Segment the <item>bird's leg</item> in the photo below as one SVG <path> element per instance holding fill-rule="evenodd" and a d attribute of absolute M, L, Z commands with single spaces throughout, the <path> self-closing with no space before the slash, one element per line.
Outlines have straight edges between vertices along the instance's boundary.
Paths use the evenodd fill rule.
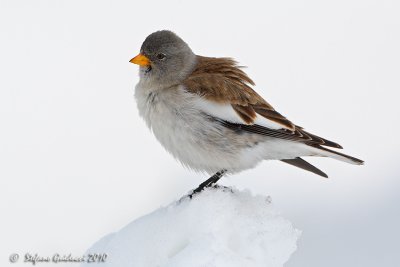
<path fill-rule="evenodd" d="M 200 184 L 197 188 L 193 190 L 189 197 L 192 198 L 194 194 L 201 192 L 205 188 L 210 187 L 216 183 L 227 171 L 228 170 L 222 170 L 216 173 L 204 182 Z"/>

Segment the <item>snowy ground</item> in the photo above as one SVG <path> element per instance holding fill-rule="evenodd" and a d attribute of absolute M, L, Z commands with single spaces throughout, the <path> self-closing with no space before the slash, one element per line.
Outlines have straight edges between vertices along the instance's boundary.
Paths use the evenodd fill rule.
<path fill-rule="evenodd" d="M 282 266 L 296 249 L 296 242 L 301 232 L 295 229 L 289 221 L 281 217 L 272 205 L 269 197 L 259 196 L 254 196 L 248 191 L 243 191 L 224 189 L 207 189 L 191 200 L 187 198 L 173 203 L 135 220 L 116 233 L 109 234 L 92 246 L 88 253 L 100 253 L 107 252 L 107 258 L 103 266 L 123 267 L 130 266 L 172 266 L 176 267 L 183 266 L 209 266 L 227 266 L 231 267 L 240 266 L 264 266 L 275 267 Z"/>

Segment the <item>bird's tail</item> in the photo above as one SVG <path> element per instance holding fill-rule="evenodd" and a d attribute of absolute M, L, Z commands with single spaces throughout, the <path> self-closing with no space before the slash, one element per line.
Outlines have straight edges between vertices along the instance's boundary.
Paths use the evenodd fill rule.
<path fill-rule="evenodd" d="M 359 165 L 363 165 L 364 163 L 364 161 L 354 157 L 335 151 L 329 149 L 321 146 L 312 146 L 317 149 L 318 153 L 318 156 L 323 156 L 332 158 L 345 162 L 352 164 Z"/>
<path fill-rule="evenodd" d="M 308 162 L 303 159 L 299 157 L 292 159 L 283 159 L 280 161 L 287 163 L 291 165 L 313 173 L 319 175 L 323 177 L 328 178 L 328 175 Z"/>

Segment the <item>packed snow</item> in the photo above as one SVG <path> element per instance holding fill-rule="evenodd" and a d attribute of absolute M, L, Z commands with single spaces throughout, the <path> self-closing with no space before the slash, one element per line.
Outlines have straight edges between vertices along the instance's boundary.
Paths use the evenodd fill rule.
<path fill-rule="evenodd" d="M 89 249 L 88 253 L 107 253 L 107 257 L 104 263 L 95 265 L 118 267 L 138 266 L 187 267 L 211 267 L 262 266 L 275 267 L 282 266 L 296 249 L 296 242 L 300 235 L 300 231 L 294 228 L 290 222 L 282 217 L 274 208 L 269 197 L 252 195 L 249 191 L 239 191 L 235 189 L 219 187 L 207 189 L 190 199 L 186 197 L 167 206 L 158 209 L 149 214 L 135 220 L 119 231 L 106 236 L 96 243 Z"/>

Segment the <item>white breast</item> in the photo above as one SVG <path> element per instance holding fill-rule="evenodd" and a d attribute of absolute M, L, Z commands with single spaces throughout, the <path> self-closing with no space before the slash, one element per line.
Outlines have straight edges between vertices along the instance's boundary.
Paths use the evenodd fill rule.
<path fill-rule="evenodd" d="M 204 117 L 192 106 L 193 96 L 189 95 L 183 88 L 170 88 L 159 90 L 154 90 L 138 85 L 136 88 L 135 95 L 140 115 L 141 115 L 158 140 L 165 148 L 170 153 L 187 167 L 200 171 L 216 171 L 210 165 L 208 158 L 204 138 L 202 138 L 203 131 L 211 131 L 204 122 Z"/>

